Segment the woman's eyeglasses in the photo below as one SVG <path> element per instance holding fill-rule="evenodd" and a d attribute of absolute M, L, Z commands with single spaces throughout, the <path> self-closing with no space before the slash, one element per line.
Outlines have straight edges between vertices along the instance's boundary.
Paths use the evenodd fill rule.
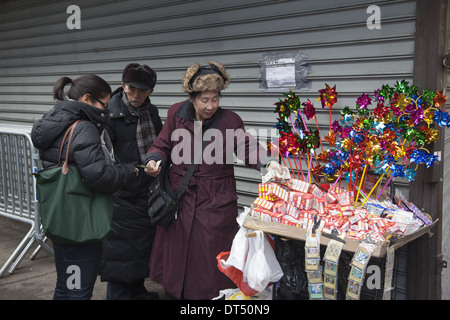
<path fill-rule="evenodd" d="M 91 98 L 99 103 L 106 109 L 108 106 L 108 104 L 103 102 L 100 100 L 90 95 Z"/>

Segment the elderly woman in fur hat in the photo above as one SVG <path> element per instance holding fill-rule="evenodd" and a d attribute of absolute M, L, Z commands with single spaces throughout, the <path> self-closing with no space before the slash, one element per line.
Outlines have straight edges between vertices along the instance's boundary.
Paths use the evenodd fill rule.
<path fill-rule="evenodd" d="M 283 171 L 277 161 L 268 161 L 266 150 L 252 137 L 246 134 L 242 119 L 233 111 L 222 109 L 219 105 L 221 93 L 229 84 L 230 78 L 223 66 L 215 61 L 206 66 L 201 66 L 198 62 L 187 69 L 182 82 L 183 91 L 189 94 L 189 99 L 170 106 L 162 131 L 147 154 L 147 166 L 151 167 L 146 173 L 156 177 L 162 170 L 155 165 L 161 159 L 161 166 L 172 164 L 169 174 L 170 184 L 174 190 L 178 189 L 190 165 L 195 148 L 202 143 L 194 143 L 195 137 L 201 136 L 211 142 L 204 150 L 202 161 L 197 166 L 182 199 L 180 212 L 167 228 L 157 227 L 150 265 L 150 276 L 153 280 L 162 284 L 169 296 L 179 299 L 210 299 L 218 295 L 220 290 L 237 286 L 218 270 L 216 258 L 219 253 L 230 250 L 235 235 L 239 228 L 236 219 L 238 212 L 233 153 L 248 166 L 260 170 L 266 165 L 270 169 Z M 208 129 L 218 116 L 214 130 L 208 133 Z"/>

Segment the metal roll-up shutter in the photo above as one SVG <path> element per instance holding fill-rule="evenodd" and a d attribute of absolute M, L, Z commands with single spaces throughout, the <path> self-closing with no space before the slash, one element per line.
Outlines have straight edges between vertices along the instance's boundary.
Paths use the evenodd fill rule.
<path fill-rule="evenodd" d="M 96 73 L 108 80 L 113 88 L 119 86 L 123 67 L 130 62 L 146 63 L 158 72 L 158 82 L 151 101 L 158 106 L 164 118 L 169 105 L 187 98 L 181 90 L 181 76 L 191 63 L 215 60 L 225 65 L 232 78 L 232 83 L 223 94 L 222 106 L 235 111 L 242 117 L 248 128 L 270 130 L 276 122 L 273 104 L 282 98 L 283 90 L 268 92 L 260 89 L 260 73 L 259 62 L 264 54 L 294 50 L 306 55 L 310 71 L 307 77 L 311 85 L 310 89 L 296 92 L 302 100 L 316 101 L 319 91 L 326 83 L 337 88 L 339 99 L 333 110 L 333 118 L 338 120 L 340 109 L 347 105 L 353 107 L 356 98 L 364 92 L 369 93 L 386 83 L 393 84 L 398 80 L 405 79 L 411 82 L 413 71 L 414 41 L 416 1 L 377 1 L 381 16 L 379 29 L 369 29 L 367 22 L 371 15 L 367 10 L 374 1 L 360 0 L 347 0 L 343 1 L 323 0 L 282 1 L 278 0 L 231 0 L 225 1 L 203 0 L 181 1 L 177 0 L 77 1 L 81 18 L 80 29 L 69 30 L 66 23 L 71 14 L 66 12 L 71 1 L 50 1 L 12 0 L 3 2 L 0 17 L 0 122 L 30 124 L 53 106 L 51 94 L 53 83 L 61 76 L 75 77 L 88 72 Z M 256 194 L 260 173 L 237 165 L 236 170 L 240 206 L 249 205 Z M 322 138 L 328 130 L 329 114 L 315 102 Z"/>
<path fill-rule="evenodd" d="M 341 110 L 347 105 L 353 108 L 357 97 L 364 93 L 372 93 L 384 84 L 394 85 L 396 81 L 404 79 L 412 84 L 414 59 L 416 11 L 416 1 L 398 0 L 382 0 L 375 2 L 380 13 L 379 28 L 371 26 L 372 13 L 368 8 L 375 3 L 370 0 L 224 0 L 80 0 L 75 2 L 80 9 L 80 29 L 68 29 L 67 22 L 72 13 L 66 11 L 73 1 L 40 0 L 4 0 L 0 14 L 0 125 L 7 126 L 21 124 L 31 127 L 32 123 L 53 106 L 52 85 L 61 76 L 76 77 L 88 72 L 98 74 L 106 79 L 113 88 L 119 87 L 123 68 L 129 62 L 146 63 L 158 72 L 158 82 L 151 100 L 159 107 L 163 120 L 169 106 L 187 98 L 181 90 L 181 78 L 188 66 L 196 62 L 208 63 L 211 59 L 223 63 L 232 78 L 231 85 L 224 91 L 221 106 L 237 112 L 243 119 L 248 129 L 271 130 L 276 122 L 274 105 L 286 90 L 265 91 L 260 89 L 260 61 L 264 55 L 279 52 L 298 52 L 306 56 L 310 89 L 295 91 L 304 102 L 308 99 L 315 103 L 319 127 L 323 138 L 329 128 L 329 112 L 321 109 L 317 101 L 318 93 L 325 85 L 336 86 L 340 98 L 333 108 L 332 119 L 339 119 Z M 235 168 L 240 206 L 248 206 L 256 196 L 260 173 L 237 164 Z M 404 190 L 407 197 L 408 186 L 406 182 L 396 181 L 396 185 Z M 404 288 L 404 277 L 397 277 L 397 288 Z"/>

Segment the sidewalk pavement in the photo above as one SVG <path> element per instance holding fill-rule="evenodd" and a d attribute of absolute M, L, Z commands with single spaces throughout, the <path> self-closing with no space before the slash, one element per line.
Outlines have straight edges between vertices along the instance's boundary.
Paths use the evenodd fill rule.
<path fill-rule="evenodd" d="M 52 300 L 54 289 L 56 282 L 56 273 L 53 255 L 43 248 L 39 252 L 34 260 L 30 260 L 31 255 L 37 247 L 36 242 L 18 265 L 12 274 L 9 273 L 9 267 L 0 279 L 0 300 Z M 31 228 L 31 225 L 1 216 L 0 217 L 0 268 L 2 267 Z M 98 278 L 94 288 L 92 300 L 105 300 L 106 296 L 106 282 L 101 282 Z M 145 283 L 147 290 L 151 291 L 158 292 L 160 299 L 165 299 L 165 291 L 160 285 L 147 279 Z"/>

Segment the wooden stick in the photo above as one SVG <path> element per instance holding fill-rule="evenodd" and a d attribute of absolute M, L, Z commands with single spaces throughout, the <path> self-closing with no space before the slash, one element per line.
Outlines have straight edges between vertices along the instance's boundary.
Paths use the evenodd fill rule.
<path fill-rule="evenodd" d="M 357 195 L 354 206 L 355 209 L 356 207 L 356 206 L 360 192 L 365 175 L 367 167 L 368 167 L 368 165 L 367 160 L 363 171 L 363 172 L 360 182 Z"/>
<path fill-rule="evenodd" d="M 393 177 L 393 175 L 391 175 L 383 188 L 377 197 L 376 200 L 378 200 L 387 186 L 389 184 Z"/>
<path fill-rule="evenodd" d="M 310 159 L 307 160 L 309 160 L 308 175 L 308 180 L 310 184 L 311 182 L 311 178 L 310 174 L 312 165 L 312 154 Z M 309 153 L 307 153 L 308 159 L 309 157 Z"/>
<path fill-rule="evenodd" d="M 298 168 L 296 158 L 295 160 L 295 155 L 293 155 L 293 160 L 296 168 L 297 174 L 298 179 L 300 180 L 300 176 Z"/>
<path fill-rule="evenodd" d="M 298 161 L 299 167 L 300 165 L 300 171 L 304 182 L 305 180 L 306 182 L 304 175 L 301 162 L 302 161 L 301 156 L 299 153 L 298 157 L 299 158 L 295 160 Z"/>
<path fill-rule="evenodd" d="M 380 182 L 384 176 L 386 172 L 386 170 L 378 180 L 375 185 L 372 189 L 367 196 L 367 197 L 362 204 L 361 207 L 363 207 L 366 202 L 369 198 L 371 194 L 375 189 Z"/>
<path fill-rule="evenodd" d="M 276 148 L 277 148 L 279 154 L 281 159 L 286 167 L 287 167 L 286 162 L 285 164 L 284 158 L 281 152 L 280 148 L 276 147 L 271 141 L 271 145 Z"/>
<path fill-rule="evenodd" d="M 289 155 L 288 155 L 287 159 L 288 157 L 288 163 L 289 161 L 290 168 L 294 176 L 295 176 L 294 173 L 294 172 L 291 162 Z"/>
<path fill-rule="evenodd" d="M 247 239 L 248 238 L 252 238 L 256 237 L 256 232 L 249 232 L 247 233 L 246 234 Z M 264 231 L 263 234 L 264 236 Z"/>

